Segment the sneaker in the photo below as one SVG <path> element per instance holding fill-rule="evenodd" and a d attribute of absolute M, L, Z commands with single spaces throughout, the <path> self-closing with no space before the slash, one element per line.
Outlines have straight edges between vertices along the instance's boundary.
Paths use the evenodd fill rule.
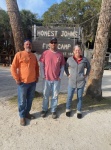
<path fill-rule="evenodd" d="M 71 112 L 69 111 L 70 112 L 66 112 L 66 116 L 69 117 L 71 116 Z"/>
<path fill-rule="evenodd" d="M 42 111 L 41 113 L 41 117 L 44 117 L 42 118 L 46 117 L 47 111 Z"/>
<path fill-rule="evenodd" d="M 52 112 L 52 118 L 55 119 L 57 118 L 57 116 L 56 112 Z"/>
<path fill-rule="evenodd" d="M 20 124 L 21 126 L 25 126 L 26 125 L 26 121 L 25 118 L 20 118 Z"/>
<path fill-rule="evenodd" d="M 82 118 L 82 114 L 81 113 L 77 113 L 77 118 L 80 119 Z"/>

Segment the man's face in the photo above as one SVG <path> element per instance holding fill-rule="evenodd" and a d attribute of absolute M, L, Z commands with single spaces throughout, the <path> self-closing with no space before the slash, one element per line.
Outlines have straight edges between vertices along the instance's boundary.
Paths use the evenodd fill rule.
<path fill-rule="evenodd" d="M 49 44 L 49 46 L 51 50 L 56 51 L 57 49 L 57 42 L 55 41 L 51 41 Z"/>
<path fill-rule="evenodd" d="M 24 48 L 27 52 L 31 52 L 32 46 L 31 42 L 30 41 L 26 41 L 24 44 Z"/>

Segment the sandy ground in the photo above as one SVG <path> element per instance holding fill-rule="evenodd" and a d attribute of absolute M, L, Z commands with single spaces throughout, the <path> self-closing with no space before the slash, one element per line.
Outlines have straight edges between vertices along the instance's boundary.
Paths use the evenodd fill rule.
<path fill-rule="evenodd" d="M 16 94 L 16 85 L 11 76 L 10 75 L 9 69 L 5 68 L 0 68 L 0 150 L 83 150 L 81 149 L 88 150 L 111 150 L 111 107 L 106 109 L 101 109 L 85 110 L 83 113 L 83 118 L 79 120 L 76 117 L 76 113 L 74 110 L 72 117 L 69 118 L 65 116 L 65 112 L 59 113 L 59 117 L 55 120 L 53 120 L 49 112 L 48 116 L 44 119 L 40 117 L 40 109 L 30 111 L 36 115 L 36 119 L 31 121 L 27 120 L 27 126 L 23 127 L 19 125 L 19 118 L 16 104 L 10 105 L 9 101 L 5 101 L 10 97 Z M 103 79 L 103 87 L 102 85 L 103 92 L 103 96 L 107 97 L 111 97 L 111 71 L 105 71 Z M 62 93 L 67 91 L 67 81 L 65 81 L 66 77 L 64 77 L 62 81 L 61 89 Z M 41 80 L 40 79 L 36 89 L 41 90 Z"/>

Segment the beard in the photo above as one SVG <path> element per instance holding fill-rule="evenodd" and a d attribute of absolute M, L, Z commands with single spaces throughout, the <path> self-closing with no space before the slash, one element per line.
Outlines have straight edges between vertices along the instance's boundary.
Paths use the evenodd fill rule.
<path fill-rule="evenodd" d="M 24 49 L 28 52 L 31 52 L 31 49 L 29 48 Z"/>

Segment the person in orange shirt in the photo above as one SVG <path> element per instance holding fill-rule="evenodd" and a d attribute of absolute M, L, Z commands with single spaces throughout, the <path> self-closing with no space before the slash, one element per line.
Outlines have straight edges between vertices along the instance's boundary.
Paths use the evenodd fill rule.
<path fill-rule="evenodd" d="M 31 44 L 30 40 L 25 40 L 24 43 L 24 51 L 17 52 L 13 60 L 11 68 L 11 73 L 16 82 L 16 83 L 18 86 L 18 107 L 20 119 L 20 125 L 25 126 L 26 124 L 26 118 L 29 119 L 34 119 L 35 117 L 35 116 L 29 113 L 31 109 L 32 103 L 34 97 L 36 85 L 36 82 L 38 82 L 39 72 L 39 68 L 37 60 L 35 55 L 31 52 L 32 48 L 32 44 Z"/>

